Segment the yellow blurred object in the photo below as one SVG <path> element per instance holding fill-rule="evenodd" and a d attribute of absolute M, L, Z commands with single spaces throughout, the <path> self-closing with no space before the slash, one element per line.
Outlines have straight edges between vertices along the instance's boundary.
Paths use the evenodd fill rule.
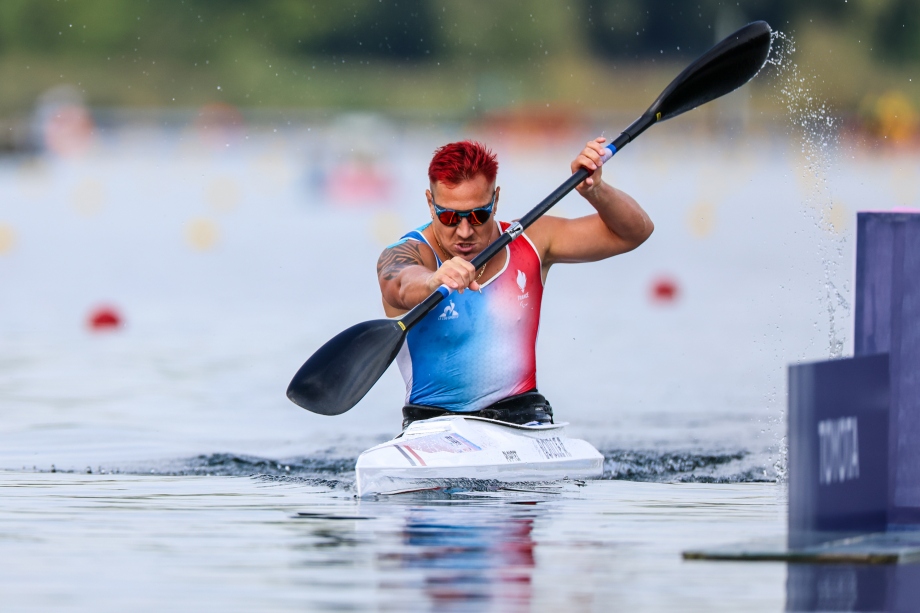
<path fill-rule="evenodd" d="M 848 207 L 836 201 L 822 209 L 822 219 L 826 226 L 836 234 L 843 234 L 846 230 L 849 224 L 850 216 L 850 212 Z"/>
<path fill-rule="evenodd" d="M 879 97 L 871 107 L 871 119 L 876 135 L 895 144 L 905 143 L 912 140 L 917 134 L 918 122 L 918 114 L 910 100 L 904 93 L 893 89 Z"/>
<path fill-rule="evenodd" d="M 186 238 L 191 247 L 199 251 L 207 251 L 214 247 L 218 241 L 219 235 L 218 229 L 215 223 L 207 219 L 194 219 L 187 224 L 186 229 Z"/>
<path fill-rule="evenodd" d="M 0 224 L 0 255 L 6 254 L 12 251 L 15 245 L 16 241 L 15 233 L 12 227 L 6 224 Z"/>
<path fill-rule="evenodd" d="M 688 213 L 687 220 L 691 233 L 698 238 L 704 238 L 711 234 L 714 228 L 716 206 L 708 202 L 702 201 L 693 206 Z"/>

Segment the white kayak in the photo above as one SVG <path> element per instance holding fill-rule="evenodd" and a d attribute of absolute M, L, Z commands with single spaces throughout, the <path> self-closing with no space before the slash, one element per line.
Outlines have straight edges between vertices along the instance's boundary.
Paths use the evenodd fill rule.
<path fill-rule="evenodd" d="M 574 479 L 599 478 L 603 472 L 603 456 L 587 441 L 565 437 L 566 423 L 519 425 L 477 417 L 451 415 L 416 421 L 395 438 L 365 451 L 359 457 L 356 464 L 356 483 L 358 495 L 389 494 L 422 489 L 450 487 L 452 481 L 465 483 L 470 480 L 509 483 L 546 482 L 567 478 Z"/>

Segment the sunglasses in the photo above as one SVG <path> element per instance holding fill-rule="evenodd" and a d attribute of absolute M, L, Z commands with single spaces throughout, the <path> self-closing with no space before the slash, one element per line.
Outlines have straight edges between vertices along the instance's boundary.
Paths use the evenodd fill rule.
<path fill-rule="evenodd" d="M 492 199 L 487 205 L 467 211 L 459 211 L 438 206 L 435 202 L 432 193 L 432 203 L 435 209 L 436 216 L 441 223 L 446 226 L 451 227 L 457 226 L 463 218 L 468 218 L 469 223 L 474 226 L 479 226 L 486 222 L 491 216 L 497 191 L 494 189 Z"/>

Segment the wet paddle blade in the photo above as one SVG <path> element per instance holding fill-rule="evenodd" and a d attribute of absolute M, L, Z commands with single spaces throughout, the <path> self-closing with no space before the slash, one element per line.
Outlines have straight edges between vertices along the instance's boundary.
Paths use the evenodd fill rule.
<path fill-rule="evenodd" d="M 287 390 L 287 397 L 297 405 L 312 412 L 324 415 L 337 415 L 348 411 L 358 403 L 382 375 L 395 358 L 404 340 L 406 333 L 395 320 L 373 320 L 356 325 L 344 331 L 329 341 L 313 354 L 296 373 Z"/>
<path fill-rule="evenodd" d="M 771 29 L 765 21 L 758 21 L 749 24 L 722 40 L 696 60 L 675 78 L 648 110 L 646 114 L 660 121 L 674 117 L 726 94 L 745 84 L 757 74 L 766 62 L 771 46 Z"/>

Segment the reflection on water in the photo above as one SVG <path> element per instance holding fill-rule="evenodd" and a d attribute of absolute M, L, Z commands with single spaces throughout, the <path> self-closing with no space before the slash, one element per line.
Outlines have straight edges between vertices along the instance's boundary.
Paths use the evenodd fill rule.
<path fill-rule="evenodd" d="M 463 610 L 471 606 L 488 606 L 500 610 L 529 610 L 532 595 L 531 584 L 535 564 L 533 532 L 535 508 L 507 513 L 490 513 L 474 512 L 457 513 L 439 506 L 408 508 L 401 536 L 401 550 L 379 553 L 378 560 L 381 567 L 422 571 L 421 587 L 433 610 L 444 611 Z M 380 586 L 389 589 L 400 586 L 391 584 Z M 524 503 L 535 506 L 536 502 Z"/>
<path fill-rule="evenodd" d="M 789 564 L 787 579 L 787 611 L 879 611 L 904 613 L 917 611 L 920 607 L 920 565 L 912 564 L 903 565 Z"/>
<path fill-rule="evenodd" d="M 1 472 L 0 480 L 0 591 L 3 611 L 95 611 L 164 610 L 200 610 L 305 611 L 352 610 L 417 611 L 776 611 L 783 608 L 786 570 L 783 564 L 682 562 L 681 550 L 744 539 L 753 533 L 780 538 L 785 525 L 781 490 L 772 484 L 667 484 L 601 481 L 556 493 L 500 492 L 355 500 L 352 491 L 324 483 L 305 483 L 296 478 L 264 478 L 28 473 Z"/>

